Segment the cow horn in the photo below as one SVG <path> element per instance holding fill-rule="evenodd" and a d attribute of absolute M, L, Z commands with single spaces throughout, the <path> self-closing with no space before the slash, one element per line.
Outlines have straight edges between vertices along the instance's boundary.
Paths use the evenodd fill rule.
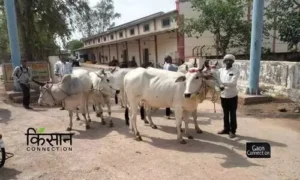
<path fill-rule="evenodd" d="M 112 69 L 111 72 L 111 73 L 115 72 L 116 68 L 116 67 Z"/>
<path fill-rule="evenodd" d="M 216 67 L 218 64 L 218 60 L 215 64 Z"/>
<path fill-rule="evenodd" d="M 186 71 L 188 71 L 189 67 L 188 69 L 188 65 L 185 65 Z"/>
<path fill-rule="evenodd" d="M 105 72 L 105 70 L 103 68 L 101 73 L 104 75 L 106 75 Z"/>
<path fill-rule="evenodd" d="M 194 61 L 194 65 L 193 63 L 194 67 L 197 67 L 197 59 L 195 57 Z"/>
<path fill-rule="evenodd" d="M 44 85 L 45 87 L 46 83 L 44 83 L 37 81 L 33 79 L 32 80 L 33 82 L 43 87 Z"/>
<path fill-rule="evenodd" d="M 205 64 L 203 64 L 202 68 L 198 70 L 201 72 L 204 70 L 205 66 Z"/>
<path fill-rule="evenodd" d="M 209 60 L 206 60 L 204 64 L 206 68 L 209 68 Z"/>

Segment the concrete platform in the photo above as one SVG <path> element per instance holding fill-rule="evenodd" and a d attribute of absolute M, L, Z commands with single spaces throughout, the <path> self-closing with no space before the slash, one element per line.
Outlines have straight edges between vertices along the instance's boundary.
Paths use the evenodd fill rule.
<path fill-rule="evenodd" d="M 10 101 L 11 101 L 15 103 L 22 103 L 23 99 L 23 95 L 22 92 L 6 91 L 6 95 Z M 36 91 L 32 89 L 30 91 L 30 102 L 37 102 L 37 101 L 39 97 L 39 92 Z"/>
<path fill-rule="evenodd" d="M 262 95 L 252 95 L 240 94 L 238 95 L 239 97 L 239 101 L 238 99 L 239 104 L 244 105 L 248 105 L 259 104 L 271 102 L 274 99 L 270 96 Z"/>

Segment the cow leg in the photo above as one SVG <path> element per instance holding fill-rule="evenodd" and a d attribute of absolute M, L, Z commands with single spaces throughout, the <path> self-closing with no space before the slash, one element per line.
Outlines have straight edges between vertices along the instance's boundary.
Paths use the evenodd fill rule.
<path fill-rule="evenodd" d="M 200 134 L 203 133 L 203 132 L 198 125 L 197 118 L 197 111 L 196 109 L 193 113 L 192 111 L 192 114 L 194 122 L 196 132 Z"/>
<path fill-rule="evenodd" d="M 153 129 L 157 129 L 157 127 L 153 122 L 151 116 L 151 111 L 152 113 L 151 108 L 151 107 L 147 105 L 146 106 L 146 112 L 148 119 L 150 123 L 150 125 Z"/>
<path fill-rule="evenodd" d="M 67 131 L 71 131 L 72 129 L 72 125 L 73 125 L 72 121 L 73 113 L 72 111 L 69 111 L 69 119 L 70 117 L 69 128 L 68 126 Z"/>
<path fill-rule="evenodd" d="M 101 104 L 96 105 L 98 106 L 98 110 L 95 112 L 97 112 L 97 116 L 101 118 L 101 123 L 102 125 L 106 125 L 106 124 L 103 114 L 103 110 L 101 106 Z"/>
<path fill-rule="evenodd" d="M 124 96 L 125 96 L 124 90 L 120 90 L 120 97 L 121 107 L 124 108 L 125 108 L 124 104 L 125 104 L 124 100 Z"/>
<path fill-rule="evenodd" d="M 109 97 L 105 97 L 105 102 L 108 108 L 109 122 L 109 127 L 113 127 L 113 124 L 111 116 L 111 106 Z"/>
<path fill-rule="evenodd" d="M 193 136 L 189 135 L 188 130 L 188 126 L 189 122 L 187 121 L 189 121 L 189 117 L 190 113 L 186 111 L 184 111 L 183 114 L 183 116 L 185 124 L 185 134 L 187 138 L 188 136 L 188 139 L 193 139 Z"/>
<path fill-rule="evenodd" d="M 182 144 L 186 144 L 186 142 L 182 137 L 181 128 L 182 118 L 183 112 L 182 107 L 175 107 L 175 116 L 176 120 L 177 132 L 177 140 Z"/>
<path fill-rule="evenodd" d="M 85 120 L 86 124 L 86 129 L 90 129 L 90 123 L 87 119 L 86 115 L 87 109 L 86 110 L 87 105 L 86 105 L 88 102 L 84 100 L 83 99 L 83 103 L 81 107 L 83 112 L 82 114 Z"/>
<path fill-rule="evenodd" d="M 79 121 L 80 119 L 78 114 L 78 110 L 76 110 L 76 118 L 77 116 L 76 120 Z"/>
<path fill-rule="evenodd" d="M 86 108 L 88 116 L 88 121 L 91 122 L 91 120 L 89 112 L 88 105 L 89 105 L 87 101 L 86 106 Z"/>
<path fill-rule="evenodd" d="M 138 132 L 136 123 L 138 108 L 138 102 L 140 101 L 135 102 L 135 101 L 131 101 L 129 102 L 133 102 L 135 103 L 130 104 L 130 111 L 131 109 L 130 118 L 130 124 L 132 125 L 134 133 L 136 137 L 134 138 L 138 141 L 142 141 L 142 139 L 139 132 Z"/>

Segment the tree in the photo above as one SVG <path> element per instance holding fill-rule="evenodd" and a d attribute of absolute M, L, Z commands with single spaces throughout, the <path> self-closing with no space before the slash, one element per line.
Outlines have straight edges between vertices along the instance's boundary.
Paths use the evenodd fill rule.
<path fill-rule="evenodd" d="M 63 0 L 65 1 L 57 0 L 46 1 L 42 0 L 16 0 L 16 11 L 18 27 L 20 39 L 21 54 L 29 60 L 38 59 L 46 59 L 49 53 L 54 53 L 59 47 L 57 46 L 56 39 L 59 38 L 64 42 L 71 36 L 72 32 L 72 27 L 74 20 L 74 14 L 81 12 L 89 8 L 87 0 Z M 3 9 L 3 0 L 0 0 L 0 9 Z"/>
<path fill-rule="evenodd" d="M 82 34 L 84 37 L 88 37 L 105 31 L 109 28 L 114 26 L 116 24 L 112 22 L 112 21 L 117 18 L 121 18 L 121 14 L 117 13 L 115 13 L 113 0 L 102 0 L 99 2 L 91 9 L 82 13 L 81 18 L 80 15 L 77 15 L 78 19 L 77 23 L 77 27 L 80 27 Z"/>
<path fill-rule="evenodd" d="M 217 56 L 218 54 L 225 55 L 229 47 L 234 47 L 247 46 L 247 42 L 245 40 L 250 38 L 251 25 L 244 20 L 243 19 L 245 16 L 244 8 L 247 4 L 245 0 L 191 0 L 192 7 L 193 11 L 199 12 L 199 16 L 195 18 L 186 18 L 183 22 L 182 20 L 179 29 L 180 33 L 185 33 L 189 36 L 192 36 L 192 34 L 201 36 L 205 31 L 211 32 L 214 36 L 216 52 Z"/>
<path fill-rule="evenodd" d="M 278 38 L 282 41 L 288 43 L 288 47 L 290 51 L 293 49 L 297 51 L 297 45 L 299 44 L 300 40 L 300 10 L 299 12 L 300 5 L 299 1 L 295 0 L 271 0 L 266 10 L 266 15 L 268 19 L 268 25 L 270 30 L 274 30 L 279 32 L 279 36 Z"/>
<path fill-rule="evenodd" d="M 84 46 L 83 42 L 82 42 L 78 40 L 72 40 L 70 41 L 66 44 L 65 49 L 70 50 L 71 52 L 75 52 L 73 51 Z"/>

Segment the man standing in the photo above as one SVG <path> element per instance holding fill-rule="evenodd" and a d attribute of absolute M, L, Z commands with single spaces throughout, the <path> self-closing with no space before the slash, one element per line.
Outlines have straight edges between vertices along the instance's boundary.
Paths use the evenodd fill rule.
<path fill-rule="evenodd" d="M 238 104 L 238 98 L 237 81 L 240 75 L 240 73 L 238 69 L 232 66 L 235 60 L 235 56 L 231 54 L 226 54 L 228 55 L 224 56 L 223 62 L 225 65 L 225 67 L 219 70 L 220 74 L 220 80 L 224 87 L 224 89 L 221 93 L 221 103 L 224 115 L 224 126 L 223 130 L 218 132 L 218 134 L 229 134 L 229 138 L 234 138 L 236 133 L 237 125 L 236 113 Z"/>
<path fill-rule="evenodd" d="M 61 58 L 61 56 L 59 56 L 60 60 L 54 65 L 54 73 L 58 78 L 59 81 L 61 81 L 64 75 L 67 74 L 72 74 L 73 66 L 72 68 L 72 63 L 66 62 L 64 58 Z M 62 101 L 62 108 L 59 110 L 64 110 L 64 104 Z"/>
<path fill-rule="evenodd" d="M 21 66 L 16 66 L 13 72 L 13 77 L 16 79 L 20 86 L 22 90 L 23 96 L 23 105 L 25 109 L 33 109 L 29 106 L 30 102 L 30 82 L 32 77 L 32 73 L 30 69 L 27 67 L 26 60 L 23 59 L 21 62 L 22 63 Z"/>
<path fill-rule="evenodd" d="M 172 71 L 176 72 L 178 70 L 178 66 L 177 66 L 173 64 L 172 63 L 172 58 L 171 56 L 167 56 L 165 59 L 165 63 L 163 67 L 163 69 L 170 71 Z M 171 113 L 172 113 L 170 108 L 168 108 L 170 107 L 166 108 L 166 116 L 169 120 L 170 118 Z"/>

